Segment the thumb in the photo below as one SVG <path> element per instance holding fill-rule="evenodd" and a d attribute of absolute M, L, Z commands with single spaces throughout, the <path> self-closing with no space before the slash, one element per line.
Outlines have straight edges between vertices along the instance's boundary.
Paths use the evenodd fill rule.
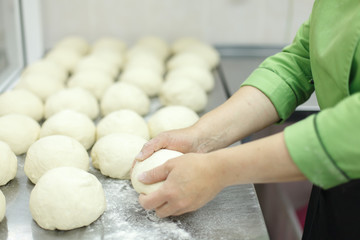
<path fill-rule="evenodd" d="M 151 184 L 159 182 L 166 180 L 167 177 L 170 172 L 170 171 L 165 164 L 164 164 L 157 167 L 148 171 L 146 171 L 138 175 L 138 180 L 143 183 L 146 184 Z"/>

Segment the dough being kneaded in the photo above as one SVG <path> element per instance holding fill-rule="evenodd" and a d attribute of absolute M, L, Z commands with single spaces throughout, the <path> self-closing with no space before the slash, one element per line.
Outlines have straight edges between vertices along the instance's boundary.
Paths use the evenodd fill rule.
<path fill-rule="evenodd" d="M 30 197 L 30 211 L 33 218 L 39 226 L 45 229 L 52 230 L 58 229 L 61 230 L 69 230 L 89 225 L 100 217 L 106 209 L 106 201 L 104 191 L 100 182 L 95 176 L 81 169 L 70 167 L 58 167 L 47 172 L 39 181 L 32 190 Z"/>

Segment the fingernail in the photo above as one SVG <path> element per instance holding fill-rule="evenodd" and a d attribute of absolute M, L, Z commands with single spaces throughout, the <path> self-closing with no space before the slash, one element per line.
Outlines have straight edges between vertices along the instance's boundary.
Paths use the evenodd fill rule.
<path fill-rule="evenodd" d="M 142 159 L 143 154 L 141 153 L 143 152 L 140 152 L 136 155 L 135 159 Z"/>
<path fill-rule="evenodd" d="M 144 172 L 138 175 L 138 179 L 140 182 L 144 182 L 146 180 L 146 176 L 147 176 L 146 172 Z"/>

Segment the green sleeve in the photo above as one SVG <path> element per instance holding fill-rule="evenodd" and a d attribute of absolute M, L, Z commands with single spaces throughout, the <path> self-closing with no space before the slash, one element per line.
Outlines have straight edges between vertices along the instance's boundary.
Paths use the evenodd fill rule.
<path fill-rule="evenodd" d="M 242 86 L 246 85 L 255 87 L 262 91 L 271 101 L 275 107 L 282 121 L 285 120 L 290 116 L 297 106 L 303 103 L 309 98 L 314 90 L 314 85 L 313 87 L 309 55 L 309 20 L 303 24 L 297 33 L 293 43 L 287 47 L 283 49 L 283 51 L 266 59 L 247 79 L 242 85 Z"/>
<path fill-rule="evenodd" d="M 327 189 L 360 177 L 360 129 L 359 125 L 360 121 L 360 93 L 356 93 L 344 99 L 334 107 L 322 111 L 315 115 L 311 116 L 306 119 L 288 127 L 285 130 L 285 141 L 290 154 L 295 163 L 308 179 L 322 188 Z"/>

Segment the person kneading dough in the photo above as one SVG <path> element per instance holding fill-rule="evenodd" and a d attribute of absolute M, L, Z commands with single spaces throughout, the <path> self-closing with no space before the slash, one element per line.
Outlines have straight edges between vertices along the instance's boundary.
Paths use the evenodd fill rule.
<path fill-rule="evenodd" d="M 102 215 L 106 208 L 106 201 L 104 192 L 101 184 L 95 176 L 83 170 L 72 167 L 59 167 L 49 171 L 40 179 L 38 183 L 33 189 L 30 196 L 30 211 L 33 218 L 39 226 L 45 229 L 52 230 L 58 229 L 61 230 L 69 230 L 89 225 Z"/>

